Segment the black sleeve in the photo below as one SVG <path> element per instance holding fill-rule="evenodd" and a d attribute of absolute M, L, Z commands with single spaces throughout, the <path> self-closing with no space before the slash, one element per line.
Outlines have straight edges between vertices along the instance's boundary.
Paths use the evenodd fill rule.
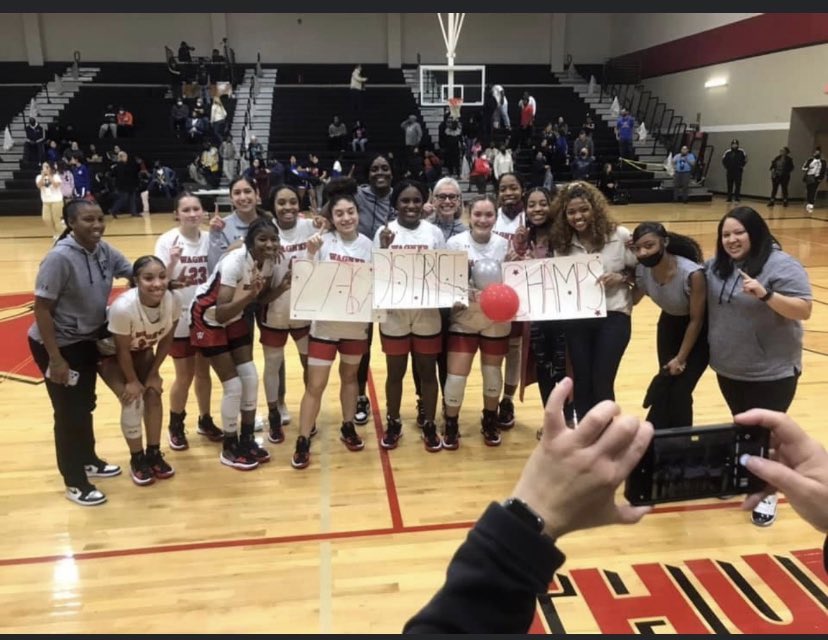
<path fill-rule="evenodd" d="M 458 549 L 449 565 L 445 584 L 424 608 L 406 623 L 403 633 L 526 633 L 531 625 L 535 609 L 537 594 L 546 592 L 554 573 L 563 563 L 565 558 L 550 538 L 540 535 L 496 502 L 492 503 Z"/>

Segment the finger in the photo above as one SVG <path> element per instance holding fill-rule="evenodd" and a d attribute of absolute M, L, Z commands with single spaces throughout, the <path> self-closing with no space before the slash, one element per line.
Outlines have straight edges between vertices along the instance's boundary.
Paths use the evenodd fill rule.
<path fill-rule="evenodd" d="M 740 269 L 738 269 L 739 274 L 740 274 L 745 281 L 748 281 L 752 279 L 751 277 L 742 270 Z"/>
<path fill-rule="evenodd" d="M 769 487 L 764 491 L 748 495 L 740 506 L 741 510 L 750 511 L 754 510 L 763 499 L 769 495 L 775 493 L 775 489 L 773 487 Z"/>
<path fill-rule="evenodd" d="M 640 423 L 632 441 L 626 449 L 616 460 L 617 470 L 619 477 L 626 478 L 639 462 L 649 447 L 653 437 L 654 432 L 652 424 L 646 420 Z"/>
<path fill-rule="evenodd" d="M 621 524 L 634 524 L 638 522 L 646 515 L 652 511 L 652 506 L 639 506 L 635 507 L 628 504 L 617 505 L 616 518 L 616 523 Z"/>
<path fill-rule="evenodd" d="M 755 456 L 749 456 L 745 465 L 749 471 L 772 486 L 781 491 L 794 500 L 798 497 L 806 495 L 814 489 L 815 482 L 784 465 L 774 461 Z"/>
<path fill-rule="evenodd" d="M 620 415 L 611 422 L 601 434 L 595 443 L 598 450 L 614 458 L 622 456 L 623 454 L 633 441 L 639 428 L 640 422 L 638 418 L 631 416 Z"/>
<path fill-rule="evenodd" d="M 542 439 L 549 439 L 553 438 L 567 428 L 563 414 L 563 407 L 572 389 L 573 383 L 570 377 L 564 377 L 554 388 L 550 394 L 544 411 L 543 430 L 543 434 Z"/>
<path fill-rule="evenodd" d="M 736 424 L 761 426 L 769 429 L 774 437 L 782 444 L 793 445 L 803 445 L 811 439 L 798 424 L 785 414 L 764 409 L 750 409 L 752 410 L 735 415 L 733 420 Z"/>
<path fill-rule="evenodd" d="M 579 421 L 575 431 L 577 439 L 582 445 L 587 446 L 591 445 L 598 440 L 605 429 L 609 426 L 612 421 L 621 411 L 619 406 L 614 401 L 602 401 L 594 407 Z"/>

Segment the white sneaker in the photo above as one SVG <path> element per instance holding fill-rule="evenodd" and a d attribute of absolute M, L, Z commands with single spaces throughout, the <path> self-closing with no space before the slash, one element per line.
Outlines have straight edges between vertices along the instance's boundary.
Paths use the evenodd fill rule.
<path fill-rule="evenodd" d="M 269 429 L 269 425 L 267 419 L 259 415 L 257 415 L 255 419 L 255 423 L 254 430 L 257 432 L 263 431 L 267 425 Z"/>
<path fill-rule="evenodd" d="M 106 502 L 106 497 L 101 491 L 94 489 L 83 491 L 76 487 L 67 486 L 66 489 L 65 495 L 67 499 L 81 506 L 95 506 Z"/>
<path fill-rule="evenodd" d="M 776 520 L 777 506 L 778 499 L 776 494 L 771 494 L 763 499 L 752 512 L 752 520 L 753 524 L 763 527 L 770 526 Z"/>
<path fill-rule="evenodd" d="M 286 405 L 282 403 L 278 404 L 278 408 L 281 418 L 281 424 L 284 426 L 290 424 L 291 420 L 291 416 L 288 409 Z"/>
<path fill-rule="evenodd" d="M 814 205 L 810 204 L 807 204 L 806 207 L 806 211 L 810 213 L 811 212 L 814 210 Z"/>

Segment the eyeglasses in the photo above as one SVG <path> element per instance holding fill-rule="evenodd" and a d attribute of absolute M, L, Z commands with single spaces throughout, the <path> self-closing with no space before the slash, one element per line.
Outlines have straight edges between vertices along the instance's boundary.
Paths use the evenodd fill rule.
<path fill-rule="evenodd" d="M 434 196 L 436 200 L 447 201 L 455 201 L 460 199 L 460 195 L 458 194 L 441 193 Z"/>

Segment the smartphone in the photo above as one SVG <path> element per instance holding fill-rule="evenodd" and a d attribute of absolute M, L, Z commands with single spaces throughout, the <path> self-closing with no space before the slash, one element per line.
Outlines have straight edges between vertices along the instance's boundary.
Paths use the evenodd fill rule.
<path fill-rule="evenodd" d="M 67 385 L 70 386 L 76 386 L 78 382 L 79 378 L 79 372 L 71 369 L 69 371 L 69 377 Z M 49 379 L 50 373 L 50 369 L 48 366 L 44 376 Z"/>
<path fill-rule="evenodd" d="M 628 477 L 625 487 L 625 497 L 632 505 L 650 505 L 671 502 L 737 495 L 758 492 L 764 488 L 765 482 L 752 474 L 738 461 L 745 454 L 768 458 L 770 431 L 760 426 L 746 426 L 731 424 L 715 425 L 656 430 L 653 439 L 641 460 Z"/>

